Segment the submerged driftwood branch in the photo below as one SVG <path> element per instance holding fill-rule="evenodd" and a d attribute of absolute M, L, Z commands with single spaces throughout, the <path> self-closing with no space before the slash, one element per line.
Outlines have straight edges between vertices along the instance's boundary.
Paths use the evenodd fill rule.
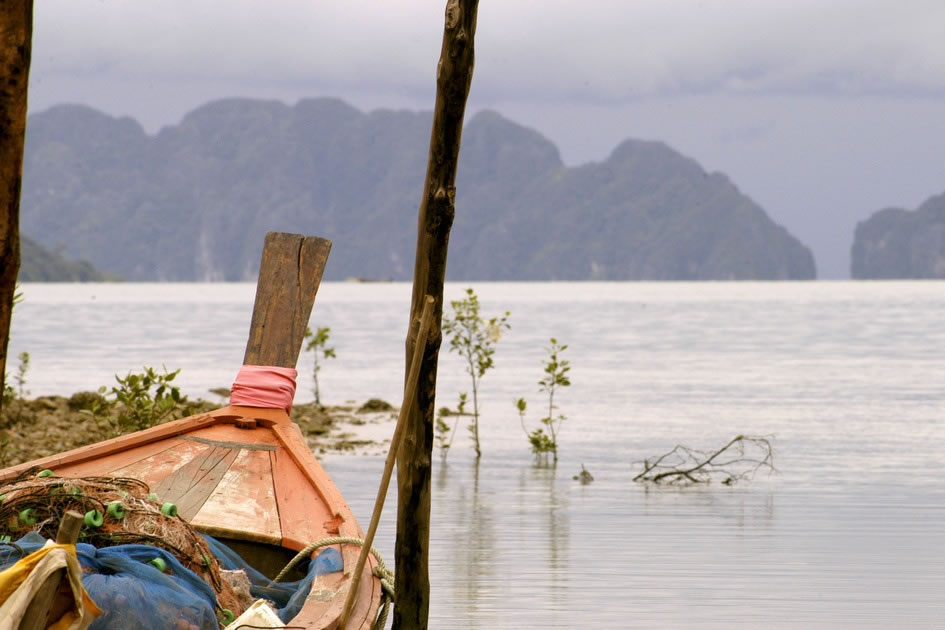
<path fill-rule="evenodd" d="M 679 445 L 668 452 L 655 458 L 647 459 L 642 462 L 643 470 L 633 478 L 633 481 L 672 485 L 687 485 L 711 482 L 714 479 L 720 479 L 723 484 L 730 485 L 742 480 L 750 480 L 758 470 L 766 469 L 770 472 L 775 472 L 771 436 L 757 436 L 737 435 L 722 447 L 714 452 L 702 451 Z"/>

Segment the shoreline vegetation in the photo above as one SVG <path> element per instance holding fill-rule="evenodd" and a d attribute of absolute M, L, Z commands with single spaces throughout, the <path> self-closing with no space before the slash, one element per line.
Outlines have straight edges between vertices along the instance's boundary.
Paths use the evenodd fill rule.
<path fill-rule="evenodd" d="M 108 435 L 91 415 L 82 411 L 90 397 L 99 396 L 94 392 L 79 392 L 69 397 L 54 395 L 31 398 L 17 398 L 5 403 L 0 421 L 0 469 L 66 451 L 106 439 Z M 381 454 L 389 442 L 393 424 L 399 410 L 379 399 L 371 399 L 363 403 L 349 401 L 339 405 L 317 405 L 313 402 L 294 405 L 291 414 L 313 452 L 318 455 L 330 453 L 341 454 Z M 167 422 L 190 415 L 211 411 L 226 404 L 204 400 L 188 401 L 185 412 L 166 419 Z"/>

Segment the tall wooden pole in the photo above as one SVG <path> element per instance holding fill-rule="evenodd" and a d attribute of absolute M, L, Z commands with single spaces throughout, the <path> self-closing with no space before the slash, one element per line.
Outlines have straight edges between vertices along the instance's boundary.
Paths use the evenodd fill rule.
<path fill-rule="evenodd" d="M 1 0 L 0 5 L 0 393 L 3 389 L 14 294 L 20 262 L 19 212 L 27 108 L 28 77 L 30 68 L 33 0 Z"/>
<path fill-rule="evenodd" d="M 449 235 L 455 212 L 455 180 L 466 103 L 473 74 L 474 46 L 478 0 L 447 0 L 444 34 L 436 75 L 437 87 L 427 172 L 419 212 L 417 245 L 410 318 L 406 346 L 406 374 L 409 374 L 425 295 L 435 298 L 434 322 L 423 353 L 419 383 L 407 422 L 404 440 L 397 458 L 398 470 L 398 515 L 395 551 L 396 598 L 393 620 L 394 630 L 427 628 L 429 608 L 429 582 L 430 490 L 434 433 L 435 393 L 438 353 L 442 337 L 441 328 L 443 293 Z"/>

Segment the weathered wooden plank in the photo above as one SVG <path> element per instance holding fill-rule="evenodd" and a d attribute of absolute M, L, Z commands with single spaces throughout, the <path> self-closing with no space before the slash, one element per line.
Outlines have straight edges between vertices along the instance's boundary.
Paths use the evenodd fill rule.
<path fill-rule="evenodd" d="M 32 467 L 56 469 L 62 466 L 73 465 L 94 460 L 192 431 L 222 422 L 209 414 L 199 414 L 134 433 L 120 436 L 109 440 L 77 448 L 70 451 L 23 463 L 0 471 L 0 481 L 14 478 Z"/>
<path fill-rule="evenodd" d="M 259 447 L 279 447 L 279 442 L 267 428 L 242 429 L 232 424 L 218 424 L 195 432 L 186 437 L 191 438 L 198 438 L 223 443 L 238 445 L 244 443 Z M 244 446 L 233 446 L 240 448 L 247 448 Z"/>
<path fill-rule="evenodd" d="M 114 470 L 104 474 L 117 477 L 128 477 L 138 479 L 148 484 L 153 492 L 157 492 L 158 486 L 177 471 L 183 467 L 209 447 L 200 443 L 183 440 L 174 440 L 175 444 L 173 448 L 165 449 L 149 457 L 135 462 L 123 468 Z"/>
<path fill-rule="evenodd" d="M 155 490 L 161 501 L 175 503 L 178 507 L 178 513 L 184 520 L 190 520 L 214 491 L 241 451 L 224 447 L 208 446 L 206 451 L 164 480 Z"/>
<path fill-rule="evenodd" d="M 222 449 L 197 442 L 189 442 L 180 448 L 178 452 L 187 452 L 193 455 L 184 462 L 179 460 L 180 465 L 176 466 L 173 472 L 165 477 L 156 485 L 152 486 L 152 491 L 158 494 L 161 500 L 173 500 L 170 496 L 172 492 L 177 496 L 181 495 L 195 483 L 194 476 L 203 464 L 217 452 L 219 461 L 226 453 L 228 449 Z"/>
<path fill-rule="evenodd" d="M 243 450 L 237 457 L 213 491 L 197 508 L 189 520 L 196 527 L 225 527 L 268 540 L 281 540 L 282 534 L 272 475 L 270 450 Z M 191 511 L 192 492 L 178 503 L 179 513 Z"/>
<path fill-rule="evenodd" d="M 224 449 L 227 451 L 223 458 L 211 468 L 201 477 L 200 481 L 189 489 L 181 496 L 173 500 L 178 506 L 180 516 L 189 522 L 218 488 L 232 465 L 243 451 L 236 449 Z M 230 496 L 235 505 L 241 499 L 237 493 Z M 247 488 L 247 492 L 251 492 L 252 488 Z"/>
<path fill-rule="evenodd" d="M 143 445 L 139 447 L 105 456 L 99 459 L 64 465 L 56 469 L 56 474 L 65 477 L 100 476 L 106 475 L 127 477 L 134 475 L 125 474 L 124 469 L 144 460 L 152 458 L 180 444 L 178 437 Z"/>
<path fill-rule="evenodd" d="M 275 232 L 270 232 L 266 236 L 260 267 L 253 315 L 244 360 L 245 365 L 264 365 L 295 368 L 315 298 L 331 246 L 331 242 L 317 237 Z"/>
<path fill-rule="evenodd" d="M 325 524 L 336 522 L 335 516 L 313 491 L 312 485 L 285 450 L 269 452 L 272 462 L 273 480 L 284 546 L 296 550 L 302 549 L 309 543 L 330 534 Z"/>

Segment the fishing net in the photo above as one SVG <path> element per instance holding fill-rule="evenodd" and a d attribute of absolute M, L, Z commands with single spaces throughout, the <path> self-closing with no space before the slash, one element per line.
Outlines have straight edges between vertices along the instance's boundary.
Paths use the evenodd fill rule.
<path fill-rule="evenodd" d="M 63 514 L 70 509 L 86 516 L 76 551 L 84 572 L 83 584 L 104 613 L 92 626 L 93 630 L 165 627 L 183 630 L 216 630 L 221 622 L 239 615 L 246 604 L 240 600 L 207 542 L 185 521 L 176 515 L 176 506 L 158 501 L 146 484 L 136 479 L 104 477 L 62 478 L 34 470 L 0 486 L 0 544 L 0 565 L 0 569 L 41 546 L 44 538 L 54 539 Z"/>

